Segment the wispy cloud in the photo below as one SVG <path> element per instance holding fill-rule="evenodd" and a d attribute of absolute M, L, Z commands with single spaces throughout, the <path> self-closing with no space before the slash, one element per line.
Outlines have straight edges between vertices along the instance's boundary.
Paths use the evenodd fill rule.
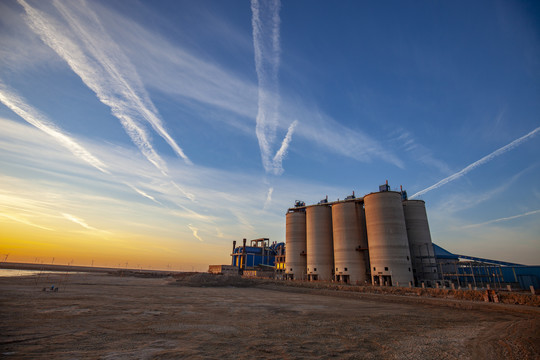
<path fill-rule="evenodd" d="M 513 149 L 537 134 L 540 130 L 540 127 L 537 127 L 536 129 L 504 146 L 489 154 L 477 161 L 469 165 L 463 169 L 456 173 L 444 179 L 429 187 L 414 194 L 409 198 L 414 198 L 418 196 L 422 195 L 432 190 L 440 187 L 463 176 L 469 172 L 482 165 L 492 160 L 498 156 L 504 154 L 504 153 Z"/>
<path fill-rule="evenodd" d="M 200 241 L 202 242 L 204 241 L 198 234 L 199 229 L 193 226 L 192 225 L 192 224 L 187 225 L 192 232 L 194 237 Z"/>
<path fill-rule="evenodd" d="M 85 220 L 87 224 L 98 229 L 107 229 L 117 236 L 134 237 L 143 234 L 158 239 L 174 239 L 177 244 L 186 244 L 195 239 L 189 225 L 198 230 L 197 235 L 208 243 L 223 245 L 224 239 L 266 237 L 277 239 L 282 237 L 283 211 L 292 204 L 292 199 L 298 198 L 311 203 L 328 193 L 339 197 L 349 190 L 335 188 L 305 180 L 299 181 L 282 177 L 274 179 L 271 186 L 263 181 L 259 172 L 206 168 L 199 165 L 189 166 L 181 162 L 174 162 L 170 169 L 172 179 L 183 179 L 182 188 L 196 200 L 189 203 L 190 209 L 185 206 L 186 196 L 173 185 L 170 179 L 155 171 L 152 165 L 145 161 L 137 149 L 99 142 L 85 142 L 86 147 L 99 156 L 114 172 L 112 176 L 105 176 L 74 157 L 45 133 L 27 124 L 0 118 L 0 152 L 11 156 L 0 159 L 1 167 L 17 172 L 26 171 L 28 178 L 0 175 L 0 212 L 21 219 L 26 219 L 39 226 L 57 229 L 58 218 L 50 214 L 70 213 Z M 150 197 L 148 198 L 131 187 L 126 182 Z M 158 207 L 152 198 L 161 203 Z M 89 236 L 102 235 L 98 233 Z"/>
<path fill-rule="evenodd" d="M 56 54 L 49 48 L 43 45 L 42 41 L 33 32 L 29 32 L 26 24 L 20 20 L 20 7 L 11 1 L 0 1 L 0 23 L 2 23 L 2 30 L 0 33 L 0 68 L 4 71 L 9 70 L 10 74 L 25 73 L 34 70 L 45 62 L 49 66 L 54 68 L 56 64 L 60 63 Z"/>
<path fill-rule="evenodd" d="M 10 89 L 0 81 L 0 102 L 4 103 L 9 108 L 23 119 L 48 135 L 57 143 L 63 146 L 79 159 L 99 170 L 103 173 L 114 176 L 108 169 L 109 167 L 73 138 L 65 133 L 55 124 L 37 110 L 31 106 L 21 97 Z M 128 182 L 123 183 L 142 196 L 151 200 L 158 204 L 162 205 L 158 200 Z M 175 184 L 180 191 L 182 189 Z"/>
<path fill-rule="evenodd" d="M 540 213 L 540 209 L 538 210 L 530 211 L 528 212 L 512 216 L 500 218 L 480 223 L 468 225 L 461 228 L 462 229 L 464 229 L 478 227 L 494 223 L 506 221 L 515 219 Z"/>
<path fill-rule="evenodd" d="M 37 176 L 52 176 L 69 183 L 80 181 L 82 177 L 85 182 L 92 181 L 113 183 L 113 189 L 106 190 L 119 194 L 123 197 L 129 196 L 124 189 L 128 188 L 137 194 L 159 205 L 168 213 L 172 209 L 179 208 L 183 210 L 182 217 L 200 221 L 211 222 L 212 216 L 204 215 L 184 205 L 186 198 L 195 199 L 195 195 L 181 188 L 173 181 L 159 173 L 152 172 L 153 168 L 150 164 L 145 162 L 141 163 L 141 158 L 127 148 L 122 149 L 117 146 L 103 148 L 101 144 L 91 143 L 92 151 L 98 154 L 105 159 L 107 167 L 115 170 L 104 179 L 90 172 L 78 161 L 74 161 L 59 147 L 50 145 L 58 143 L 55 139 L 36 129 L 31 131 L 27 126 L 11 121 L 0 118 L 0 127 L 3 131 L 0 137 L 0 148 L 4 152 L 9 153 L 14 159 L 18 159 L 17 164 L 21 163 L 31 167 L 43 173 Z M 193 166 L 181 166 L 182 173 L 175 172 L 176 177 L 190 179 L 194 184 L 198 184 L 198 175 L 193 173 Z M 50 207 L 36 207 L 37 213 L 52 212 Z M 198 205 L 198 209 L 207 211 L 206 202 Z M 43 154 L 46 161 L 35 156 L 28 156 L 35 153 Z M 15 199 L 9 203 L 23 205 L 22 201 Z M 74 173 L 81 175 L 78 180 L 74 178 Z M 28 205 L 22 207 L 28 210 Z"/>
<path fill-rule="evenodd" d="M 514 175 L 508 180 L 496 187 L 485 191 L 477 191 L 465 193 L 453 194 L 448 194 L 442 198 L 433 210 L 441 215 L 446 219 L 448 219 L 448 215 L 460 211 L 475 207 L 498 196 L 505 191 L 521 177 L 531 170 L 535 168 L 535 166 L 531 166 Z"/>
<path fill-rule="evenodd" d="M 0 213 L 0 217 L 3 217 L 20 223 L 48 231 L 55 231 L 52 229 L 44 226 L 38 225 L 26 219 L 16 216 Z"/>
<path fill-rule="evenodd" d="M 216 236 L 219 238 L 223 238 L 224 236 L 223 232 L 218 228 L 216 226 Z"/>
<path fill-rule="evenodd" d="M 431 151 L 421 144 L 417 142 L 413 134 L 405 129 L 400 129 L 395 133 L 399 134 L 395 140 L 399 145 L 402 148 L 406 151 L 411 154 L 414 160 L 429 166 L 433 166 L 443 173 L 447 174 L 451 172 L 447 164 L 440 160 L 436 159 L 433 155 Z"/>
<path fill-rule="evenodd" d="M 62 216 L 68 220 L 73 222 L 89 230 L 98 230 L 88 225 L 85 221 L 70 214 L 66 213 L 62 213 Z"/>
<path fill-rule="evenodd" d="M 163 205 L 158 201 L 152 196 L 148 194 L 147 193 L 131 184 L 127 183 L 124 183 L 132 189 L 137 193 L 146 198 L 158 204 Z"/>
<path fill-rule="evenodd" d="M 67 27 L 43 12 L 32 7 L 23 0 L 18 1 L 25 8 L 27 22 L 34 32 L 65 61 L 87 86 L 95 92 L 100 101 L 111 108 L 113 115 L 117 117 L 130 137 L 149 161 L 153 164 L 163 173 L 167 174 L 167 168 L 165 163 L 152 146 L 149 136 L 142 122 L 148 122 L 160 136 L 172 147 L 174 151 L 188 163 L 192 163 L 164 128 L 163 123 L 141 82 L 135 69 L 129 59 L 107 33 L 96 15 L 83 1 L 66 3 L 55 1 L 54 4 L 67 23 Z"/>
<path fill-rule="evenodd" d="M 171 184 L 178 190 L 187 198 L 192 201 L 195 201 L 196 198 L 195 197 L 193 194 L 187 191 L 183 188 L 179 186 L 176 182 L 172 181 Z"/>
<path fill-rule="evenodd" d="M 265 202 L 263 208 L 266 210 L 272 201 L 272 196 L 274 189 L 273 187 L 270 187 L 268 190 Z"/>
<path fill-rule="evenodd" d="M 19 96 L 0 81 L 0 102 L 4 103 L 10 109 L 30 124 L 41 130 L 50 136 L 57 142 L 66 148 L 78 158 L 84 161 L 104 173 L 110 173 L 104 163 L 103 163 L 77 142 L 65 133 L 38 111 L 29 105 Z"/>

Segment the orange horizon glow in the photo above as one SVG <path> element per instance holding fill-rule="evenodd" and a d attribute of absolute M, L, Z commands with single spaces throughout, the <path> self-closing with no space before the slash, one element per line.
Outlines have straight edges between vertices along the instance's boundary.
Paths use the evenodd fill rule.
<path fill-rule="evenodd" d="M 202 243 L 175 242 L 170 239 L 158 238 L 149 238 L 143 235 L 136 235 L 128 233 L 117 233 L 104 236 L 91 232 L 79 231 L 75 233 L 67 231 L 51 231 L 18 223 L 2 222 L 2 232 L 0 236 L 0 262 L 53 264 L 121 268 L 190 271 L 206 271 L 209 264 L 228 264 L 228 246 L 223 245 L 222 256 L 211 256 L 210 253 L 214 253 L 216 245 L 212 245 L 213 252 L 208 251 L 208 244 Z"/>

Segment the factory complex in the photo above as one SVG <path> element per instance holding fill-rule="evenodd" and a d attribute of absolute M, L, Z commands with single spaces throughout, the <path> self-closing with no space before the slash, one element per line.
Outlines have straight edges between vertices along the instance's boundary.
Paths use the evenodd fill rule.
<path fill-rule="evenodd" d="M 289 209 L 286 216 L 286 253 L 285 278 L 292 279 L 322 280 L 356 284 L 391 285 L 395 286 L 423 283 L 430 286 L 440 278 L 437 266 L 430 234 L 424 201 L 420 200 L 408 200 L 405 191 L 391 191 L 386 183 L 380 187 L 380 191 L 359 198 L 353 194 L 340 201 L 328 202 L 327 198 L 314 205 L 307 206 L 298 200 L 294 207 Z"/>
<path fill-rule="evenodd" d="M 358 197 L 353 193 L 342 200 L 329 202 L 327 197 L 316 204 L 308 205 L 298 199 L 286 214 L 286 242 L 272 242 L 267 238 L 253 239 L 248 246 L 246 238 L 240 246 L 233 242 L 231 265 L 211 265 L 208 271 L 215 273 L 307 281 L 328 281 L 358 285 L 444 287 L 506 288 L 540 289 L 540 266 L 531 266 L 454 254 L 432 243 L 428 220 L 424 201 L 408 199 L 406 190 L 391 190 L 387 182 L 379 187 L 379 191 Z"/>

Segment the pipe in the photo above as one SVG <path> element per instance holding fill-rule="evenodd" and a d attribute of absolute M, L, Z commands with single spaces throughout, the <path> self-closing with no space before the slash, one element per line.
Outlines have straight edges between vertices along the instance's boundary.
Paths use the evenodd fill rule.
<path fill-rule="evenodd" d="M 471 273 L 472 275 L 475 288 L 477 287 L 476 279 L 474 275 L 474 270 L 471 263 L 469 263 L 470 269 L 471 269 Z"/>
<path fill-rule="evenodd" d="M 242 265 L 242 274 L 244 269 L 245 271 L 246 266 L 246 241 L 247 241 L 245 237 L 243 240 L 243 241 L 242 260 L 243 258 Z"/>
<path fill-rule="evenodd" d="M 234 252 L 236 245 L 236 241 L 233 241 L 233 247 L 231 257 L 232 255 L 232 264 L 230 265 L 235 266 L 235 256 Z"/>

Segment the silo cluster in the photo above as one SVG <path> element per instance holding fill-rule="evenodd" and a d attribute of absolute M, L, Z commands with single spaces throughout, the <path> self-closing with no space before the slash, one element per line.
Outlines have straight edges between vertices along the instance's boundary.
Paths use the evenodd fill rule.
<path fill-rule="evenodd" d="M 424 283 L 429 286 L 439 279 L 431 239 L 424 200 L 407 200 L 406 192 L 390 191 L 388 185 L 382 185 L 379 192 L 369 194 L 362 197 L 348 196 L 345 200 L 330 202 L 326 199 L 314 205 L 307 205 L 298 200 L 294 207 L 289 209 L 286 216 L 286 278 L 293 279 L 335 281 L 344 283 L 401 286 Z"/>

